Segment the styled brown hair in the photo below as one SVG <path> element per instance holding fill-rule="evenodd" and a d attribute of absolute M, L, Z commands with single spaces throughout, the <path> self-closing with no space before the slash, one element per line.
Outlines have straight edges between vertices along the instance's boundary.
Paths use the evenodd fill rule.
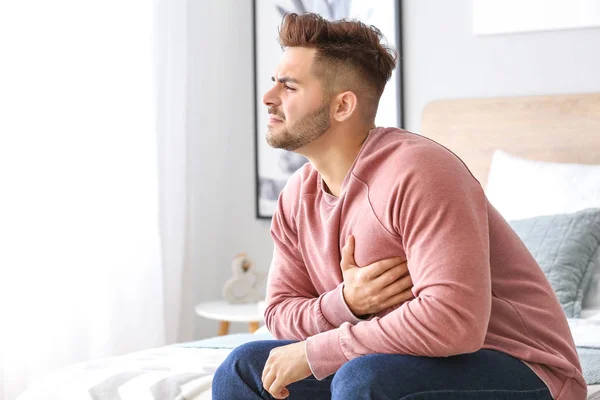
<path fill-rule="evenodd" d="M 311 70 L 323 83 L 325 91 L 330 93 L 340 90 L 351 90 L 363 101 L 365 117 L 374 119 L 381 95 L 396 65 L 397 53 L 392 47 L 382 42 L 383 36 L 380 30 L 373 26 L 369 26 L 359 21 L 351 20 L 328 21 L 316 13 L 307 13 L 300 15 L 293 13 L 289 13 L 284 16 L 279 31 L 279 43 L 282 48 L 291 47 L 299 47 L 314 48 L 316 52 Z"/>

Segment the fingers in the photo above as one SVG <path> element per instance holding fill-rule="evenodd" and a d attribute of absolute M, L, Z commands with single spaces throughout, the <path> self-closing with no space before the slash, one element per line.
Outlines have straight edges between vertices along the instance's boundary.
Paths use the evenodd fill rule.
<path fill-rule="evenodd" d="M 382 304 L 386 304 L 390 301 L 388 300 L 394 298 L 400 298 L 405 301 L 413 297 L 412 290 L 413 284 L 410 275 L 406 275 L 384 288 L 381 293 Z"/>
<path fill-rule="evenodd" d="M 400 265 L 406 264 L 406 260 L 400 257 L 395 257 L 391 258 L 378 261 L 367 266 L 369 270 L 367 273 L 369 278 L 373 279 L 379 276 L 390 269 Z M 406 266 L 402 268 L 407 268 Z"/>
<path fill-rule="evenodd" d="M 409 289 L 406 290 L 395 295 L 389 298 L 383 303 L 382 302 L 382 306 L 381 310 L 387 309 L 387 308 L 401 304 L 410 300 L 414 299 L 415 297 L 411 290 Z"/>
<path fill-rule="evenodd" d="M 272 356 L 276 353 L 277 349 L 273 349 L 270 353 L 262 373 L 261 379 L 263 386 L 274 398 L 279 399 L 284 399 L 289 396 L 289 392 L 285 386 L 285 384 L 281 378 L 277 376 L 276 372 L 276 368 L 272 369 L 271 367 L 272 363 Z"/>
<path fill-rule="evenodd" d="M 275 379 L 274 381 L 269 387 L 265 386 L 266 390 L 274 397 L 277 399 L 284 399 L 287 397 L 286 394 L 287 390 L 284 385 L 284 382 L 280 379 Z"/>
<path fill-rule="evenodd" d="M 386 297 L 390 297 L 396 294 L 404 291 L 413 287 L 413 283 L 410 275 L 407 275 L 398 279 L 387 286 L 382 290 L 382 295 Z"/>
<path fill-rule="evenodd" d="M 399 279 L 409 274 L 407 264 L 405 261 L 404 263 L 398 265 L 387 270 L 380 275 L 374 279 L 375 284 L 382 289 L 386 287 Z"/>
<path fill-rule="evenodd" d="M 351 234 L 347 239 L 346 243 L 342 249 L 342 258 L 340 264 L 342 271 L 344 271 L 356 265 L 354 258 L 355 245 L 354 238 Z"/>
<path fill-rule="evenodd" d="M 282 380 L 277 378 L 276 374 L 271 371 L 267 371 L 266 376 L 263 370 L 263 379 L 262 377 L 263 386 L 274 398 L 279 399 L 286 399 L 289 395 L 289 391 L 286 389 Z"/>
<path fill-rule="evenodd" d="M 402 276 L 409 273 L 408 264 L 407 265 L 407 260 L 405 260 L 400 264 L 398 266 L 399 271 L 401 271 L 401 276 Z"/>
<path fill-rule="evenodd" d="M 264 370 L 262 380 L 263 386 L 269 393 L 273 394 L 274 393 L 270 391 L 276 379 L 276 375 L 273 373 L 269 371 L 265 374 Z"/>
<path fill-rule="evenodd" d="M 277 377 L 276 373 L 268 367 L 268 362 L 263 371 L 262 378 L 263 387 L 275 398 L 278 399 L 284 399 L 289 396 L 289 392 L 286 387 L 282 379 Z"/>
<path fill-rule="evenodd" d="M 264 383 L 268 374 L 270 371 L 270 359 L 271 353 L 269 357 L 270 358 L 268 358 L 262 373 L 261 380 Z"/>

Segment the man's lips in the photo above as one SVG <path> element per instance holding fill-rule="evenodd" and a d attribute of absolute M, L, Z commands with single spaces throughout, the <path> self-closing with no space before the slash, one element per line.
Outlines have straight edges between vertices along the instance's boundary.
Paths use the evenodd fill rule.
<path fill-rule="evenodd" d="M 268 118 L 269 123 L 279 123 L 283 122 L 283 120 L 277 117 L 271 115 L 270 117 L 269 115 L 269 120 Z"/>

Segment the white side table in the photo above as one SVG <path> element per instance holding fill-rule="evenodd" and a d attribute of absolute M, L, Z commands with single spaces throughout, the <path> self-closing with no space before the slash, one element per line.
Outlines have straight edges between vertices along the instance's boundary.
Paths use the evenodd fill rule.
<path fill-rule="evenodd" d="M 195 310 L 196 314 L 203 317 L 219 321 L 219 336 L 228 334 L 229 330 L 230 322 L 245 322 L 249 323 L 249 330 L 251 334 L 258 329 L 260 321 L 263 321 L 263 314 L 257 303 L 233 304 L 223 300 L 217 301 L 204 302 L 196 305 Z"/>

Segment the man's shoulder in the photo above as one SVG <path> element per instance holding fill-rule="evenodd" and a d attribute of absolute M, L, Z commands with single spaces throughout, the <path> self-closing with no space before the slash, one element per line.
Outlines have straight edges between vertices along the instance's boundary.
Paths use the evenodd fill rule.
<path fill-rule="evenodd" d="M 315 193 L 318 185 L 318 173 L 309 162 L 307 162 L 292 174 L 288 180 L 282 191 L 283 200 L 288 204 L 296 202 L 300 200 L 300 198 L 307 194 Z"/>
<path fill-rule="evenodd" d="M 398 174 L 410 174 L 416 171 L 422 171 L 433 167 L 441 161 L 448 161 L 452 163 L 460 160 L 457 156 L 444 146 L 424 136 L 397 128 L 379 128 L 371 137 L 354 173 L 367 176 L 382 171 L 394 170 Z"/>
<path fill-rule="evenodd" d="M 405 155 L 410 153 L 439 152 L 452 153 L 445 146 L 423 135 L 399 128 L 380 128 L 373 134 L 373 143 L 375 148 L 395 150 L 401 151 Z"/>
<path fill-rule="evenodd" d="M 277 201 L 277 206 L 273 216 L 271 228 L 272 231 L 284 221 L 286 221 L 285 224 L 291 226 L 295 231 L 296 217 L 300 208 L 301 199 L 308 193 L 316 192 L 318 174 L 309 162 L 307 162 L 290 176 L 280 194 Z"/>

